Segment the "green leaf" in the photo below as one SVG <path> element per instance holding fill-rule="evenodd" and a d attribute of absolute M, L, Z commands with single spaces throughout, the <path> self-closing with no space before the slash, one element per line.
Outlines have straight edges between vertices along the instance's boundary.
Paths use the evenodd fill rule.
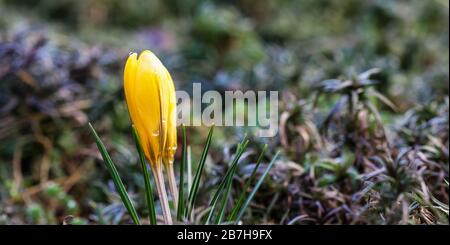
<path fill-rule="evenodd" d="M 240 158 L 248 143 L 248 141 L 245 142 L 245 144 L 244 144 L 245 136 L 242 142 L 238 144 L 235 156 L 230 166 L 230 167 L 221 181 L 210 203 L 210 211 L 206 220 L 205 224 L 209 224 L 213 215 L 218 201 L 220 196 L 221 195 L 228 180 L 233 173 Z"/>
<path fill-rule="evenodd" d="M 243 203 L 248 189 L 255 178 L 256 176 L 257 171 L 264 157 L 265 152 L 267 149 L 267 144 L 265 144 L 256 163 L 255 167 L 252 172 L 249 178 L 245 184 L 243 188 L 243 190 L 236 203 L 231 213 L 228 218 L 228 221 L 232 221 L 236 219 L 237 214 Z"/>
<path fill-rule="evenodd" d="M 222 198 L 221 208 L 220 209 L 219 214 L 216 218 L 215 223 L 219 225 L 222 221 L 225 213 L 226 205 L 226 204 L 229 199 L 229 195 L 231 191 L 231 186 L 237 167 L 239 160 L 247 147 L 249 141 L 247 140 L 242 146 L 239 150 L 239 152 L 233 163 L 233 167 L 230 172 L 226 181 L 224 189 L 223 189 L 225 192 Z"/>
<path fill-rule="evenodd" d="M 140 224 L 140 222 L 136 210 L 133 205 L 128 195 L 121 179 L 116 168 L 109 155 L 105 147 L 92 125 L 89 122 L 89 126 L 92 133 L 94 135 L 97 146 L 101 154 L 105 164 L 109 172 L 112 177 L 113 181 L 118 192 L 124 205 L 130 214 L 132 219 L 135 224 Z"/>
<path fill-rule="evenodd" d="M 218 215 L 216 218 L 215 222 L 216 224 L 220 224 L 222 221 L 225 214 L 226 206 L 228 199 L 229 201 L 229 196 L 231 192 L 231 186 L 233 179 L 234 176 L 236 172 L 236 167 L 232 169 L 226 181 L 226 183 L 223 189 L 225 192 L 222 197 L 221 207 Z"/>
<path fill-rule="evenodd" d="M 198 190 L 201 176 L 205 163 L 209 149 L 214 129 L 214 124 L 210 129 L 206 143 L 199 162 L 198 166 L 192 185 L 191 189 L 189 193 L 188 202 L 188 206 L 186 214 L 185 218 L 186 217 L 188 217 L 192 212 L 197 195 Z"/>
<path fill-rule="evenodd" d="M 153 196 L 154 197 L 150 181 L 150 176 L 147 165 L 146 164 L 145 157 L 143 152 L 141 143 L 135 127 L 136 126 L 132 125 L 132 129 L 133 139 L 134 139 L 139 156 L 140 164 L 144 174 L 145 190 L 146 190 L 145 197 L 148 209 L 150 224 L 155 225 L 157 224 L 156 218 L 156 214 L 154 200 Z"/>
<path fill-rule="evenodd" d="M 183 138 L 182 147 L 182 157 L 180 167 L 179 188 L 179 195 L 178 199 L 179 201 L 177 213 L 177 219 L 182 222 L 183 216 L 185 212 L 184 190 L 184 174 L 185 170 L 184 169 L 186 165 L 187 161 L 187 148 L 186 133 L 186 129 L 185 125 L 182 125 L 182 140 Z"/>
<path fill-rule="evenodd" d="M 277 152 L 260 178 L 256 184 L 252 191 L 247 198 L 244 203 L 242 207 L 239 212 L 235 221 L 235 224 L 240 220 L 245 212 L 245 211 L 251 202 L 254 196 L 262 184 L 265 178 L 266 177 L 273 166 L 279 154 L 279 152 Z"/>

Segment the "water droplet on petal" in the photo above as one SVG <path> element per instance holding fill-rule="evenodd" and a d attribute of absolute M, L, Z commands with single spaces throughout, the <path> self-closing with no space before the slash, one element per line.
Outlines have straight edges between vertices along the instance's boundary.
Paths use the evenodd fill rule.
<path fill-rule="evenodd" d="M 152 133 L 153 137 L 154 135 L 155 137 L 160 135 L 160 131 L 158 130 L 154 130 Z"/>

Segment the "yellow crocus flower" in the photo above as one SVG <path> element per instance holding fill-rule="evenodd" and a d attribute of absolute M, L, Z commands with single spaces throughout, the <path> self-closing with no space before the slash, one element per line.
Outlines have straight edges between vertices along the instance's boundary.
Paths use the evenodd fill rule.
<path fill-rule="evenodd" d="M 175 203 L 177 199 L 177 193 L 173 170 L 173 160 L 176 147 L 176 100 L 174 84 L 168 71 L 157 57 L 151 51 L 145 50 L 138 57 L 136 53 L 131 53 L 125 66 L 124 77 L 124 88 L 127 105 L 131 119 L 137 130 L 142 146 L 145 155 L 150 164 L 155 180 L 163 210 L 166 223 L 172 223 L 162 172 L 162 167 L 163 161 L 169 176 L 169 181 Z"/>
<path fill-rule="evenodd" d="M 172 83 L 170 76 L 166 69 L 155 55 L 149 51 L 144 51 L 138 58 L 136 52 L 130 55 L 125 66 L 124 79 L 124 88 L 126 100 L 131 119 L 137 130 L 140 138 L 145 156 L 152 166 L 160 164 L 160 160 L 165 143 L 167 128 L 168 106 L 168 94 L 165 93 L 168 87 L 168 82 Z"/>

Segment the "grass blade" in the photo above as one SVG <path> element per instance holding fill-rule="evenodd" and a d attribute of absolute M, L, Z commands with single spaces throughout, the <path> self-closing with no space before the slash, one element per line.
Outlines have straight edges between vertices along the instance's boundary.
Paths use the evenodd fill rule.
<path fill-rule="evenodd" d="M 225 193 L 224 193 L 222 198 L 221 207 L 218 215 L 216 218 L 215 223 L 219 225 L 222 221 L 225 215 L 226 206 L 228 199 L 229 201 L 229 196 L 231 191 L 231 187 L 235 173 L 236 173 L 237 167 L 239 160 L 247 147 L 249 141 L 247 140 L 242 146 L 239 152 L 239 155 L 236 157 L 234 165 L 230 172 L 224 188 Z"/>
<path fill-rule="evenodd" d="M 249 178 L 245 184 L 243 188 L 243 190 L 236 203 L 229 217 L 228 216 L 228 221 L 232 221 L 236 219 L 237 214 L 243 203 L 248 189 L 255 178 L 256 176 L 257 171 L 264 157 L 265 152 L 267 149 L 267 144 L 265 144 L 256 163 L 255 167 L 252 172 Z"/>
<path fill-rule="evenodd" d="M 105 147 L 92 125 L 89 122 L 89 126 L 92 133 L 94 135 L 97 146 L 101 154 L 105 164 L 112 177 L 113 181 L 118 192 L 124 205 L 128 211 L 132 219 L 135 224 L 140 224 L 140 222 L 136 210 L 133 205 L 128 195 L 121 179 L 116 168 L 109 155 Z"/>
<path fill-rule="evenodd" d="M 210 210 L 206 221 L 205 224 L 209 224 L 213 215 L 218 201 L 220 196 L 221 195 L 228 180 L 233 173 L 232 173 L 236 168 L 238 161 L 240 158 L 246 147 L 247 147 L 248 141 L 245 142 L 245 144 L 243 143 L 245 139 L 245 136 L 242 142 L 238 144 L 236 153 L 232 163 L 231 163 L 230 167 L 221 181 L 218 187 L 216 192 L 213 197 L 210 203 Z"/>
<path fill-rule="evenodd" d="M 233 180 L 233 178 L 236 172 L 237 167 L 234 167 L 231 171 L 229 176 L 223 189 L 225 191 L 222 198 L 221 207 L 218 215 L 216 218 L 215 222 L 216 224 L 220 224 L 222 221 L 225 214 L 226 205 L 231 191 L 231 187 Z"/>
<path fill-rule="evenodd" d="M 143 152 L 141 143 L 135 127 L 136 126 L 132 125 L 132 130 L 133 138 L 135 142 L 137 151 L 138 151 L 140 163 L 144 174 L 145 189 L 146 191 L 145 197 L 148 209 L 149 215 L 150 224 L 155 225 L 157 224 L 156 218 L 156 214 L 152 188 L 151 185 L 150 180 L 150 176 L 147 165 L 146 164 L 145 157 Z"/>
<path fill-rule="evenodd" d="M 188 206 L 186 214 L 187 218 L 191 213 L 193 209 L 194 205 L 197 195 L 199 185 L 201 176 L 209 149 L 214 129 L 214 125 L 213 125 L 210 130 L 208 136 L 204 149 L 201 156 L 195 176 L 192 185 L 191 189 L 189 193 L 188 202 Z"/>
<path fill-rule="evenodd" d="M 182 222 L 183 216 L 185 212 L 184 190 L 184 174 L 185 170 L 184 169 L 186 165 L 187 159 L 187 148 L 186 133 L 186 129 L 185 125 L 182 125 L 182 157 L 180 165 L 179 189 L 179 195 L 178 199 L 179 201 L 177 213 L 177 219 Z"/>
<path fill-rule="evenodd" d="M 279 154 L 279 152 L 278 151 L 269 164 L 267 168 L 262 175 L 256 184 L 252 191 L 247 198 L 244 203 L 242 207 L 239 212 L 235 221 L 235 224 L 241 219 L 246 209 L 249 205 L 255 194 L 256 193 L 263 182 L 265 178 L 274 164 Z"/>

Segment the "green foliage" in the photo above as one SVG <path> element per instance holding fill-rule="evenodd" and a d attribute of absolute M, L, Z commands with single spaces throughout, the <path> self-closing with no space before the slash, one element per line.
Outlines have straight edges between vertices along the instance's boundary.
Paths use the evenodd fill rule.
<path fill-rule="evenodd" d="M 272 159 L 279 149 L 280 157 L 251 200 L 240 221 L 252 224 L 448 224 L 448 182 L 449 178 L 448 127 L 448 23 L 448 0 L 378 1 L 292 1 L 288 0 L 234 1 L 130 1 L 2 0 L 0 7 L 0 224 L 127 224 L 132 221 L 111 178 L 98 156 L 96 147 L 85 126 L 91 120 L 108 146 L 108 152 L 138 213 L 143 213 L 142 223 L 153 223 L 150 188 L 143 163 L 129 129 L 130 124 L 122 91 L 123 64 L 128 52 L 150 49 L 157 53 L 173 76 L 178 90 L 190 91 L 192 82 L 202 81 L 204 90 L 280 90 L 280 128 L 278 136 L 271 139 L 253 138 L 235 165 L 231 167 L 238 150 L 235 146 L 247 129 L 215 127 L 207 155 L 202 155 L 209 132 L 203 128 L 187 128 L 189 135 L 175 158 L 180 167 L 180 206 L 176 212 L 178 222 L 203 224 L 211 213 L 210 223 L 233 223 L 255 187 L 253 183 L 264 174 L 265 160 Z M 198 184 L 196 194 L 189 199 L 191 183 L 194 178 Z M 258 145 L 268 144 L 264 154 L 259 154 Z M 190 210 L 185 209 L 193 198 L 196 206 Z M 209 205 L 218 192 L 214 211 Z M 201 178 L 195 178 L 196 170 L 201 170 Z M 204 161 L 201 169 L 197 163 Z"/>
<path fill-rule="evenodd" d="M 215 219 L 215 224 L 221 224 L 224 218 L 227 202 L 231 193 L 231 185 L 236 172 L 236 168 L 239 160 L 247 147 L 249 141 L 244 138 L 242 142 L 238 145 L 236 155 L 229 169 L 220 184 L 209 207 L 210 211 L 206 223 L 208 225 L 215 209 L 220 196 L 224 192 L 222 198 L 220 210 Z M 141 222 L 118 173 L 104 145 L 98 136 L 91 124 L 89 124 L 90 129 L 95 138 L 98 148 L 109 171 L 124 205 L 127 209 L 135 224 L 141 224 Z M 189 193 L 188 205 L 177 210 L 177 217 L 180 221 L 184 211 L 187 209 L 186 218 L 192 216 L 192 212 L 195 202 L 200 183 L 200 179 L 205 165 L 206 157 L 208 153 L 213 133 L 214 125 L 210 130 L 208 136 L 195 177 L 193 184 Z M 145 183 L 145 198 L 148 208 L 150 224 L 156 225 L 156 209 L 154 204 L 152 188 L 150 182 L 150 177 L 138 135 L 133 124 L 132 129 L 133 137 L 135 141 L 140 163 L 143 170 Z M 244 203 L 241 203 L 232 210 L 238 210 L 237 219 L 230 219 L 235 223 L 239 221 L 254 195 L 256 191 L 261 185 L 263 180 L 268 173 L 278 155 L 278 152 L 265 171 L 252 192 Z M 33 206 L 29 212 L 33 223 L 40 222 L 42 210 L 37 206 Z M 58 187 L 52 185 L 47 188 L 47 193 L 52 196 L 58 195 L 60 191 Z M 186 160 L 185 154 L 183 154 L 180 175 L 184 175 L 184 167 Z M 186 135 L 185 128 L 183 125 L 183 149 L 186 149 Z M 259 161 L 252 173 L 252 178 L 256 172 L 260 162 Z M 180 198 L 180 205 L 185 206 L 184 198 Z M 180 178 L 180 186 L 184 186 L 183 178 Z M 184 193 L 183 188 L 180 188 L 181 192 L 180 196 L 183 197 Z"/>
<path fill-rule="evenodd" d="M 214 126 L 212 126 L 208 134 L 208 136 L 204 146 L 200 160 L 198 164 L 194 179 L 188 196 L 188 205 L 186 209 L 185 208 L 186 212 L 185 216 L 186 218 L 190 216 L 194 207 L 196 198 L 197 196 L 200 183 L 200 179 L 204 168 L 206 159 L 211 143 L 211 141 L 214 129 Z"/>
<path fill-rule="evenodd" d="M 179 171 L 179 189 L 178 187 L 179 193 L 179 203 L 177 211 L 177 220 L 181 222 L 185 215 L 185 204 L 186 206 L 185 197 L 185 177 L 184 179 L 185 173 L 185 167 L 187 163 L 187 143 L 186 128 L 183 124 L 182 127 L 182 154 Z"/>
<path fill-rule="evenodd" d="M 119 194 L 124 204 L 132 218 L 133 222 L 136 224 L 140 224 L 139 218 L 132 202 L 129 197 L 129 196 L 116 168 L 109 155 L 104 145 L 97 134 L 95 130 L 89 122 L 89 126 L 92 133 L 94 135 L 97 146 L 101 154 L 105 164 L 113 180 Z"/>
<path fill-rule="evenodd" d="M 145 158 L 143 151 L 141 147 L 141 143 L 138 134 L 134 125 L 132 127 L 133 140 L 134 139 L 139 156 L 139 160 L 143 173 L 144 180 L 145 184 L 145 191 L 146 189 L 145 197 L 147 205 L 150 224 L 155 225 L 157 224 L 156 217 L 154 198 L 152 189 L 150 181 L 150 176 L 148 167 Z"/>

